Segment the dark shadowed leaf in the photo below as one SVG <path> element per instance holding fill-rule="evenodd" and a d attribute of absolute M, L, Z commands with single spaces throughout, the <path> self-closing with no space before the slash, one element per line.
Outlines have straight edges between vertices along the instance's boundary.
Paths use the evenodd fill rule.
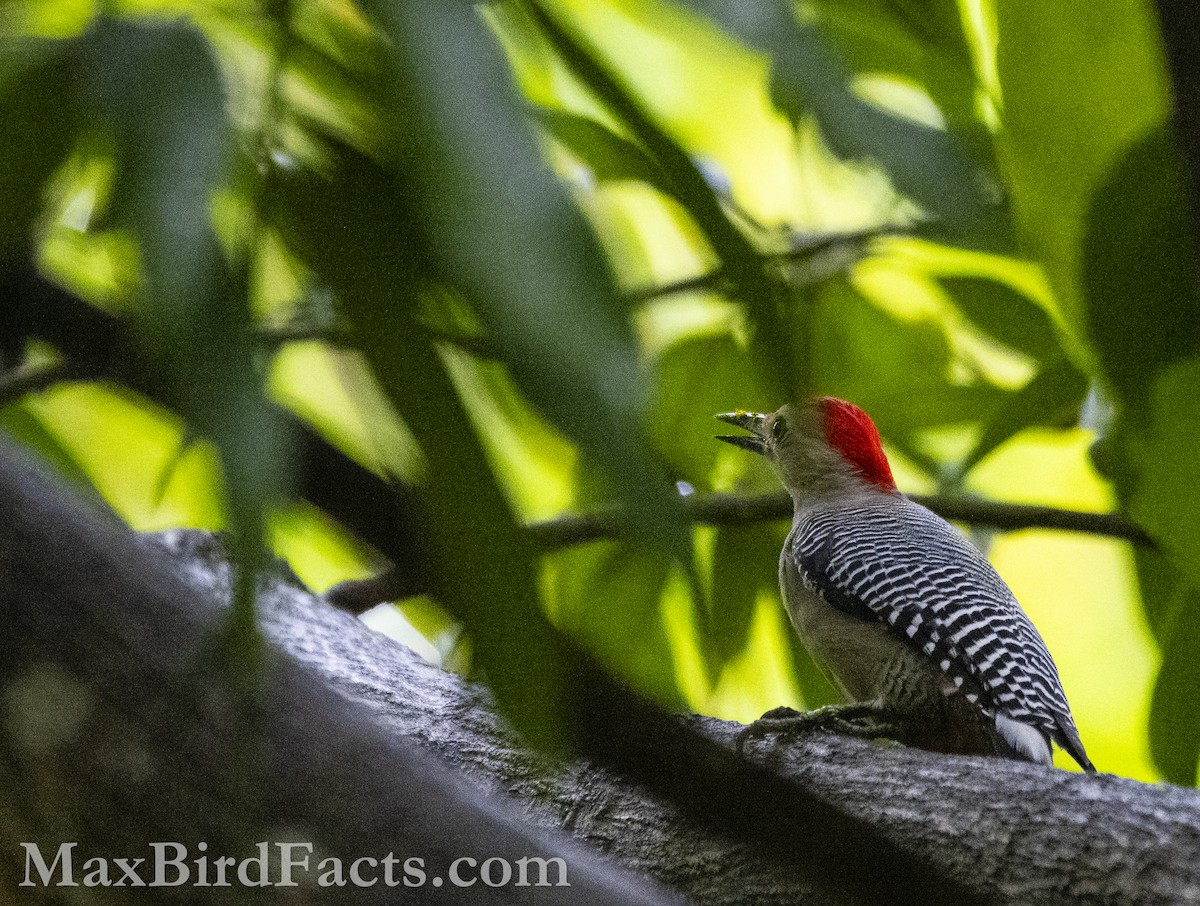
<path fill-rule="evenodd" d="M 80 123 L 77 94 L 79 67 L 76 44 L 70 43 L 62 46 L 48 47 L 25 66 L 0 81 L 0 105 L 5 117 L 4 136 L 0 143 L 0 264 L 10 255 L 24 252 L 32 242 L 31 227 L 43 208 L 43 186 L 65 158 L 73 143 Z"/>
<path fill-rule="evenodd" d="M 1132 552 L 1147 626 L 1160 647 L 1164 644 L 1169 626 L 1170 608 L 1184 579 L 1181 572 L 1163 552 L 1144 545 L 1137 545 Z"/>
<path fill-rule="evenodd" d="M 156 23 L 104 20 L 88 34 L 85 61 L 90 112 L 115 145 L 116 173 L 112 193 L 113 221 L 137 238 L 142 275 L 137 321 L 142 341 L 173 403 L 198 432 L 212 438 L 220 452 L 230 520 L 242 562 L 252 564 L 263 551 L 263 511 L 280 493 L 282 463 L 281 427 L 265 404 L 248 329 L 250 318 L 247 282 L 226 263 L 211 221 L 212 192 L 227 179 L 232 152 L 232 131 L 225 112 L 224 85 L 211 50 L 197 29 L 181 22 Z M 253 626 L 250 569 L 242 570 L 235 618 L 241 628 Z"/>
<path fill-rule="evenodd" d="M 690 534 L 674 491 L 648 453 L 644 430 L 644 404 L 636 346 L 601 251 L 583 216 L 546 166 L 494 38 L 471 5 L 393 3 L 370 6 L 396 47 L 399 67 L 400 166 L 435 269 L 470 303 L 526 397 L 611 478 L 639 536 L 663 547 L 687 563 L 691 554 Z"/>
<path fill-rule="evenodd" d="M 1130 407 L 1143 407 L 1149 386 L 1165 366 L 1184 357 L 1200 354 L 1200 295 L 1193 222 L 1188 210 L 1181 163 L 1171 137 L 1161 128 L 1142 138 L 1127 152 L 1094 193 L 1086 226 L 1082 283 L 1086 301 L 1086 328 L 1101 364 L 1119 398 Z"/>
<path fill-rule="evenodd" d="M 1087 377 L 1070 361 L 1063 359 L 1043 368 L 1021 390 L 1006 397 L 986 421 L 980 437 L 975 446 L 956 468 L 963 476 L 995 449 L 1027 428 L 1035 426 L 1057 427 L 1074 424 L 1088 390 Z"/>
<path fill-rule="evenodd" d="M 567 658 L 541 612 L 537 591 L 536 550 L 512 515 L 441 360 L 400 307 L 384 299 L 359 294 L 352 285 L 340 297 L 363 348 L 388 395 L 429 459 L 425 514 L 437 596 L 470 632 L 475 660 L 516 725 L 534 744 L 557 749 L 572 739 L 566 723 L 577 698 Z"/>
<path fill-rule="evenodd" d="M 1160 545 L 1171 565 L 1142 563 L 1139 573 L 1147 615 L 1161 642 L 1163 661 L 1153 698 L 1150 729 L 1152 756 L 1167 778 L 1178 783 L 1194 784 L 1200 737 L 1195 705 L 1200 687 L 1200 661 L 1195 657 L 1200 638 L 1200 510 L 1195 491 L 1200 481 L 1200 463 L 1195 442 L 1200 433 L 1200 289 L 1196 268 L 1194 223 L 1188 211 L 1181 164 L 1171 138 L 1159 128 L 1134 144 L 1095 192 L 1087 219 L 1084 255 L 1085 324 L 1103 370 L 1118 401 L 1120 412 L 1110 449 L 1117 489 L 1130 513 Z M 1160 598 L 1169 592 L 1169 607 Z"/>
<path fill-rule="evenodd" d="M 1065 356 L 1054 321 L 1042 307 L 1006 283 L 985 277 L 965 276 L 943 276 L 938 281 L 950 296 L 958 309 L 976 326 L 1003 344 L 1040 362 L 1052 362 Z"/>
<path fill-rule="evenodd" d="M 565 661 L 541 609 L 537 591 L 537 553 L 515 519 L 489 467 L 484 451 L 431 339 L 414 319 L 432 278 L 423 235 L 409 209 L 409 199 L 388 170 L 350 147 L 330 151 L 332 175 L 328 180 L 305 170 L 275 173 L 269 194 L 271 217 L 290 248 L 336 292 L 338 305 L 386 394 L 425 454 L 427 466 L 423 511 L 437 598 L 470 632 L 475 664 L 482 670 L 517 727 L 534 743 L 559 748 L 570 739 L 566 723 L 572 694 Z M 412 556 L 410 551 L 384 551 L 399 563 Z"/>
<path fill-rule="evenodd" d="M 1077 334 L 1083 324 L 1083 294 L 1079 285 L 1085 221 L 1094 191 L 1114 164 L 1136 142 L 1162 125 L 1170 115 L 1169 83 L 1164 66 L 1161 38 L 1153 4 L 1120 0 L 1096 0 L 1087 4 L 1065 4 L 1056 0 L 999 0 L 995 5 L 997 68 L 1003 91 L 1003 129 L 997 134 L 998 155 L 1016 218 L 1027 241 L 1042 261 L 1068 324 Z M 1118 217 L 1107 224 L 1113 242 L 1142 241 L 1130 224 Z M 1121 320 L 1124 301 L 1116 298 L 1117 309 L 1103 309 Z M 1122 250 L 1119 260 L 1135 264 L 1135 254 Z"/>
<path fill-rule="evenodd" d="M 1148 418 L 1138 422 L 1129 419 L 1123 426 L 1132 464 L 1137 473 L 1127 500 L 1130 512 L 1196 586 L 1200 589 L 1200 496 L 1195 492 L 1200 483 L 1200 458 L 1196 450 L 1196 438 L 1200 436 L 1200 357 L 1180 362 L 1161 372 L 1152 390 Z"/>
<path fill-rule="evenodd" d="M 1195 705 L 1200 699 L 1200 672 L 1196 664 L 1196 654 L 1200 649 L 1200 588 L 1189 579 L 1182 579 L 1174 584 L 1173 594 L 1167 607 L 1161 641 L 1163 656 L 1151 702 L 1149 727 L 1151 754 L 1155 764 L 1169 782 L 1192 787 L 1197 782 L 1197 763 L 1200 756 L 1200 712 Z M 1165 591 L 1162 583 L 1156 583 L 1157 588 L 1143 584 L 1144 593 Z"/>
<path fill-rule="evenodd" d="M 901 76 L 926 90 L 956 132 L 964 129 L 983 130 L 976 112 L 978 83 L 959 5 L 951 0 L 865 0 L 854 3 L 844 3 L 837 0 L 817 0 L 811 7 L 821 28 L 839 47 L 855 73 L 885 73 Z"/>
<path fill-rule="evenodd" d="M 674 187 L 660 166 L 637 144 L 594 119 L 579 114 L 536 106 L 533 111 L 534 117 L 556 141 L 587 167 L 597 182 L 641 181 L 668 195 L 674 194 Z"/>

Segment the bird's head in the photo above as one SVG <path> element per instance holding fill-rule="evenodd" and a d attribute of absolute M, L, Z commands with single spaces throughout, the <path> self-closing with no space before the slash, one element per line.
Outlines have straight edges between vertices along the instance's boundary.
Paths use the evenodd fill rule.
<path fill-rule="evenodd" d="M 716 415 L 718 419 L 746 430 L 747 434 L 717 438 L 744 449 L 763 455 L 773 464 L 788 490 L 798 499 L 857 489 L 869 489 L 891 493 L 897 492 L 888 461 L 881 446 L 879 433 L 869 416 L 855 405 L 832 397 L 818 397 L 798 406 L 786 405 L 773 413 L 763 414 L 740 411 Z"/>

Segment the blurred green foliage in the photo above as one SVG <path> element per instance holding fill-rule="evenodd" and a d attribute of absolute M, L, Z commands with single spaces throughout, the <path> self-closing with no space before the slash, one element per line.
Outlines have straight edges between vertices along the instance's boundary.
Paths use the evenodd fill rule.
<path fill-rule="evenodd" d="M 265 537 L 318 588 L 374 568 L 379 554 L 297 499 L 296 448 L 274 399 L 396 487 L 415 487 L 433 593 L 397 606 L 455 664 L 468 652 L 523 730 L 550 745 L 568 735 L 578 692 L 557 631 L 581 644 L 625 683 L 666 704 L 746 720 L 781 702 L 821 704 L 833 693 L 780 619 L 774 571 L 786 524 L 690 528 L 676 490 L 759 492 L 777 487 L 762 463 L 712 442 L 715 412 L 767 408 L 819 391 L 854 399 L 877 419 L 904 488 L 1126 512 L 1157 540 L 1157 550 L 1031 532 L 994 541 L 990 552 L 1048 639 L 1093 760 L 1116 773 L 1194 784 L 1200 744 L 1200 562 L 1195 445 L 1200 433 L 1200 293 L 1180 160 L 1168 134 L 1169 91 L 1151 7 L 1142 0 L 1107 0 L 1083 10 L 1052 3 L 784 0 L 501 0 L 488 4 L 330 0 L 90 3 L 28 0 L 0 8 L 1 279 L 36 265 L 48 280 L 131 327 L 141 385 L 111 371 L 0 399 L 0 424 L 142 529 L 181 524 L 230 527 L 249 565 Z M 545 555 L 521 523 L 586 509 L 618 513 L 616 539 Z M 73 356 L 15 332 L 0 343 L 6 378 Z M 36 322 L 39 302 L 15 295 L 4 304 Z"/>

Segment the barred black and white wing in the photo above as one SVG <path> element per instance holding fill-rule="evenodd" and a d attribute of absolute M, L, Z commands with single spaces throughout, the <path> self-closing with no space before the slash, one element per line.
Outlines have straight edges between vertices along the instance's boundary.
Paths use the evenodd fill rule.
<path fill-rule="evenodd" d="M 791 558 L 804 584 L 836 609 L 860 619 L 881 622 L 898 639 L 927 656 L 967 698 L 996 721 L 998 731 L 1008 743 L 1034 761 L 1048 758 L 1047 740 L 1054 739 L 1084 768 L 1092 769 L 1077 732 L 1054 663 L 1040 635 L 989 562 L 964 536 L 935 514 L 901 496 L 889 494 L 846 507 L 807 509 L 791 534 Z M 1040 735 L 1040 747 L 1030 735 L 1030 727 Z"/>

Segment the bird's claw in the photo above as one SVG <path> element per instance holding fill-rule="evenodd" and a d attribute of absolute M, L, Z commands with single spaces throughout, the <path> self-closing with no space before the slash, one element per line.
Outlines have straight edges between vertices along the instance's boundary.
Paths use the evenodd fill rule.
<path fill-rule="evenodd" d="M 785 706 L 772 709 L 739 731 L 735 739 L 735 749 L 738 755 L 744 755 L 747 742 L 773 735 L 791 737 L 806 733 L 821 731 L 867 739 L 894 739 L 897 735 L 897 725 L 888 719 L 890 715 L 873 705 L 830 705 L 807 712 L 799 712 Z"/>

